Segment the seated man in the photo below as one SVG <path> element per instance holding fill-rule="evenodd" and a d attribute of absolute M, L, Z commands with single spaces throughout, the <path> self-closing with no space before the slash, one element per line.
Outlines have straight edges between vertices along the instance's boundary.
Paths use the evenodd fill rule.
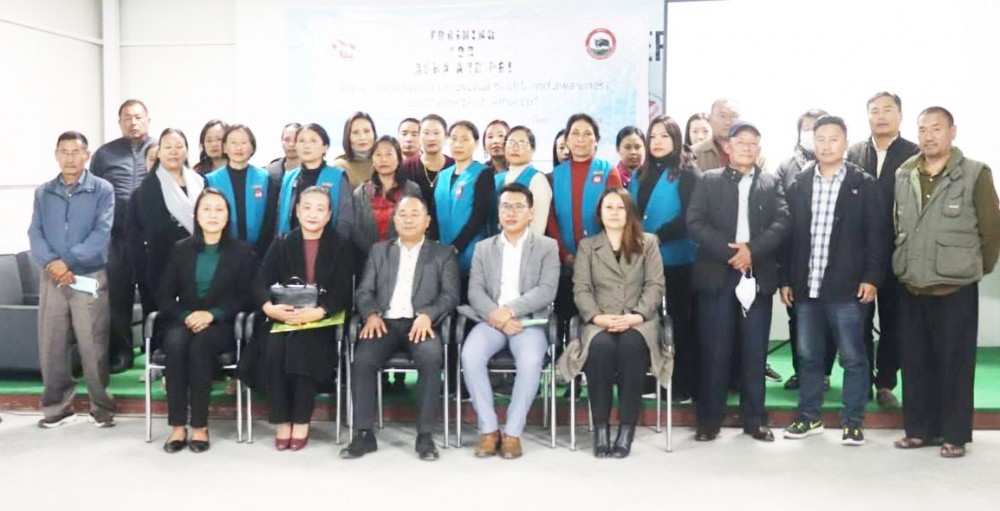
<path fill-rule="evenodd" d="M 431 221 L 426 203 L 421 197 L 405 196 L 397 203 L 394 224 L 398 238 L 373 245 L 356 290 L 356 307 L 360 318 L 365 318 L 365 323 L 359 334 L 352 369 L 353 380 L 351 389 L 354 406 L 354 421 L 358 430 L 349 446 L 340 452 L 342 458 L 358 458 L 377 449 L 373 428 L 376 415 L 377 370 L 396 352 L 408 349 L 418 368 L 418 380 L 416 388 L 418 415 L 418 430 L 416 450 L 422 460 L 436 460 L 439 455 L 432 438 L 441 386 L 440 375 L 443 363 L 443 345 L 432 326 L 443 316 L 452 312 L 458 304 L 460 286 L 457 262 L 453 250 L 425 237 Z"/>
<path fill-rule="evenodd" d="M 500 442 L 500 455 L 507 459 L 519 458 L 522 453 L 520 439 L 531 404 L 537 392 L 548 342 L 544 328 L 523 326 L 521 319 L 544 318 L 557 292 L 560 266 L 557 241 L 527 230 L 533 216 L 533 194 L 524 184 L 514 182 L 503 187 L 499 199 L 499 216 L 502 233 L 486 239 L 476 246 L 471 267 L 468 298 L 470 304 L 459 309 L 462 314 L 480 322 L 470 332 L 461 353 L 464 376 L 478 419 L 480 442 L 475 452 L 476 457 L 494 456 Z M 517 371 L 507 415 L 506 427 L 501 439 L 487 367 L 489 360 L 508 345 L 514 357 Z"/>

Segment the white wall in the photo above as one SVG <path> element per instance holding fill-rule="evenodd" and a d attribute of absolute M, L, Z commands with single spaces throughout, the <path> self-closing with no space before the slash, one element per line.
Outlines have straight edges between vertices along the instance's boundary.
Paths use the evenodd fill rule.
<path fill-rule="evenodd" d="M 0 0 L 0 69 L 4 70 L 0 84 L 0 138 L 6 166 L 0 174 L 0 204 L 4 213 L 0 216 L 0 254 L 27 249 L 26 231 L 30 221 L 33 187 L 59 174 L 54 155 L 56 139 L 61 132 L 72 129 L 85 133 L 94 148 L 101 142 L 101 89 L 100 0 L 73 1 L 43 0 L 29 2 Z"/>

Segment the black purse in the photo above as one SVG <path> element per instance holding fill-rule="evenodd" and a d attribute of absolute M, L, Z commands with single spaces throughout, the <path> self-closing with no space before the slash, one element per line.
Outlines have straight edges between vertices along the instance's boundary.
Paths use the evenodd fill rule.
<path fill-rule="evenodd" d="M 300 277 L 293 277 L 288 280 L 288 284 L 282 284 L 278 283 L 274 284 L 270 287 L 271 303 L 277 305 L 290 305 L 296 308 L 307 308 L 316 307 L 318 303 L 319 288 L 314 284 L 306 284 Z"/>

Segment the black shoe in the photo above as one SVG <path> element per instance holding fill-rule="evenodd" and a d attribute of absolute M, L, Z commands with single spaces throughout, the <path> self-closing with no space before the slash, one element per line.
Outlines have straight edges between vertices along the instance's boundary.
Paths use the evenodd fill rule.
<path fill-rule="evenodd" d="M 189 448 L 192 452 L 197 453 L 202 453 L 210 449 L 210 444 L 209 440 L 191 440 L 189 443 Z"/>
<path fill-rule="evenodd" d="M 774 370 L 772 368 L 769 364 L 766 364 L 764 373 L 766 381 L 777 382 L 783 381 L 781 375 Z"/>
<path fill-rule="evenodd" d="M 596 458 L 606 458 L 611 455 L 610 432 L 610 425 L 595 425 L 594 430 L 594 454 Z"/>
<path fill-rule="evenodd" d="M 163 446 L 163 450 L 168 453 L 172 454 L 180 451 L 187 447 L 188 443 L 187 436 L 182 440 L 172 440 L 168 439 Z"/>
<path fill-rule="evenodd" d="M 439 460 L 439 453 L 434 442 L 431 434 L 427 433 L 422 433 L 417 436 L 415 449 L 418 455 L 421 460 L 430 461 Z"/>
<path fill-rule="evenodd" d="M 800 390 L 800 383 L 797 374 L 793 374 L 784 384 L 784 389 L 789 390 Z"/>
<path fill-rule="evenodd" d="M 761 427 L 750 429 L 744 429 L 744 434 L 748 434 L 755 440 L 766 442 L 773 442 L 775 438 L 771 429 L 766 426 L 759 426 Z"/>
<path fill-rule="evenodd" d="M 621 424 L 619 427 L 617 437 L 615 441 L 611 456 L 615 458 L 625 458 L 630 454 L 631 446 L 634 439 L 635 431 L 635 424 Z"/>
<path fill-rule="evenodd" d="M 126 371 L 130 369 L 134 366 L 134 352 L 130 351 L 122 351 L 114 355 L 109 365 L 109 372 L 112 374 L 118 374 Z"/>
<path fill-rule="evenodd" d="M 47 429 L 56 428 L 75 421 L 76 417 L 75 412 L 68 410 L 54 417 L 40 419 L 37 425 L 41 428 Z"/>
<path fill-rule="evenodd" d="M 721 427 L 713 425 L 698 425 L 696 431 L 695 440 L 700 442 L 713 441 L 718 437 Z"/>
<path fill-rule="evenodd" d="M 369 453 L 375 452 L 378 448 L 376 439 L 372 430 L 368 429 L 360 429 L 355 435 L 349 445 L 341 450 L 339 454 L 342 459 L 352 459 L 359 458 Z"/>

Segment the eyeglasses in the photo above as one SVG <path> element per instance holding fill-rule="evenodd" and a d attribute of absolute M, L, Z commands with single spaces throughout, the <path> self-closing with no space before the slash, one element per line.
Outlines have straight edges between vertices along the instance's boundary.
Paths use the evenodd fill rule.
<path fill-rule="evenodd" d="M 524 203 L 511 204 L 509 203 L 501 203 L 499 206 L 499 210 L 506 213 L 512 212 L 521 213 L 529 209 L 528 205 Z"/>
<path fill-rule="evenodd" d="M 506 144 L 507 146 L 525 148 L 530 148 L 530 142 L 525 140 L 526 141 L 507 139 Z"/>

